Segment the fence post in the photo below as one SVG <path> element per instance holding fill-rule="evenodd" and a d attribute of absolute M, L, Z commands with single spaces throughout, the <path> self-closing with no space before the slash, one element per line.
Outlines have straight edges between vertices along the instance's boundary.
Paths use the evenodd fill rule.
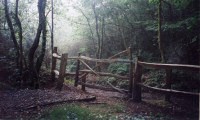
<path fill-rule="evenodd" d="M 141 67 L 138 63 L 138 57 L 135 62 L 135 74 L 133 84 L 133 101 L 138 102 L 142 101 L 141 100 L 141 87 L 137 84 L 140 83 L 141 83 L 142 71 L 142 65 Z"/>
<path fill-rule="evenodd" d="M 166 81 L 165 88 L 167 89 L 171 89 L 171 77 L 172 69 L 166 69 L 166 78 L 165 83 Z M 168 92 L 165 96 L 165 101 L 170 101 L 170 95 Z"/>
<path fill-rule="evenodd" d="M 78 58 L 77 60 L 76 73 L 75 77 L 75 81 L 74 86 L 77 87 L 78 86 L 79 76 L 80 64 L 80 60 Z M 80 57 L 81 53 L 78 53 L 78 57 Z"/>
<path fill-rule="evenodd" d="M 67 53 L 63 54 L 62 53 L 60 66 L 59 74 L 59 78 L 57 84 L 56 89 L 61 91 L 63 85 L 64 79 L 66 68 L 67 63 L 68 55 Z"/>
<path fill-rule="evenodd" d="M 55 75 L 54 71 L 56 68 L 56 64 L 57 60 L 54 56 L 53 58 L 53 54 L 52 55 L 52 62 L 51 75 L 53 83 L 55 80 Z M 57 47 L 54 47 L 53 52 L 54 53 L 57 53 Z"/>
<path fill-rule="evenodd" d="M 86 75 L 84 75 L 82 79 L 82 84 L 83 82 L 82 86 L 82 90 L 85 91 L 85 87 L 86 79 Z"/>
<path fill-rule="evenodd" d="M 129 75 L 129 97 L 131 98 L 132 97 L 133 87 L 133 60 L 132 53 L 132 49 L 133 48 L 129 47 L 129 59 L 131 62 L 130 61 Z"/>

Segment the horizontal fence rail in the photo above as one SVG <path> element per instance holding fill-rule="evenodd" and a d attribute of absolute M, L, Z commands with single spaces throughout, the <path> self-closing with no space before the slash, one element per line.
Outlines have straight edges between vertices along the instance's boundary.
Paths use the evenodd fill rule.
<path fill-rule="evenodd" d="M 100 76 L 106 76 L 115 77 L 121 79 L 129 79 L 129 77 L 117 75 L 117 74 L 108 73 L 102 72 L 96 72 L 96 74 L 98 74 Z M 81 72 L 86 73 L 95 74 L 95 73 L 89 70 L 80 70 L 80 73 L 83 73 Z"/>
<path fill-rule="evenodd" d="M 126 59 L 97 59 L 84 56 L 80 56 L 79 59 L 84 60 L 95 62 L 102 63 L 107 63 L 120 62 L 127 63 L 134 62 Z"/>
<path fill-rule="evenodd" d="M 159 69 L 185 69 L 196 70 L 200 70 L 200 66 L 196 65 L 192 65 L 178 64 L 169 64 L 155 63 L 150 63 L 138 61 L 138 64 L 146 68 Z"/>
<path fill-rule="evenodd" d="M 182 91 L 174 90 L 170 89 L 166 89 L 154 87 L 152 87 L 139 83 L 137 84 L 140 85 L 140 86 L 149 90 L 154 91 L 160 93 L 166 94 L 170 94 L 182 97 L 193 97 L 198 98 L 199 97 L 199 93 L 195 93 Z"/>

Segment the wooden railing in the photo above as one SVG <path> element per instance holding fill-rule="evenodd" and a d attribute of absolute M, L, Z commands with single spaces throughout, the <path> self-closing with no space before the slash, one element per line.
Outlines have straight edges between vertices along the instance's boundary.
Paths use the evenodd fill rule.
<path fill-rule="evenodd" d="M 150 63 L 139 61 L 137 58 L 134 63 L 132 55 L 132 51 L 130 47 L 128 49 L 114 55 L 107 59 L 100 59 L 90 58 L 85 56 L 81 56 L 80 52 L 77 57 L 68 57 L 67 53 L 60 55 L 57 52 L 57 48 L 55 47 L 53 52 L 52 59 L 52 80 L 55 81 L 55 74 L 56 76 L 57 74 L 58 78 L 56 89 L 61 90 L 63 85 L 64 79 L 67 76 L 75 76 L 74 86 L 82 85 L 82 90 L 85 90 L 85 87 L 95 88 L 98 89 L 110 91 L 115 91 L 123 93 L 128 93 L 129 97 L 134 99 L 132 100 L 139 102 L 140 102 L 142 98 L 141 96 L 142 94 L 141 88 L 142 88 L 162 93 L 166 94 L 165 95 L 165 100 L 169 101 L 171 95 L 182 96 L 195 97 L 199 97 L 199 93 L 194 93 L 182 91 L 173 90 L 171 89 L 172 79 L 171 80 L 172 69 L 191 70 L 199 71 L 200 70 L 200 66 L 196 65 L 192 65 L 172 64 Z M 141 78 L 143 73 L 143 69 L 164 69 L 166 73 L 165 84 L 165 89 L 161 88 L 151 87 L 146 85 L 141 82 Z M 86 83 L 86 75 L 91 74 L 99 76 L 108 76 L 118 78 L 122 80 L 124 80 L 128 79 L 129 81 L 129 86 L 128 90 L 120 89 L 113 86 L 112 84 L 108 83 L 110 87 L 107 87 L 96 85 Z M 95 71 L 95 69 L 105 63 L 113 63 L 116 62 L 129 63 L 130 67 L 128 76 L 123 76 L 115 74 Z M 74 73 L 67 73 L 66 70 L 67 60 L 69 59 L 73 59 L 77 61 L 76 64 L 76 72 Z M 116 57 L 127 52 L 129 56 L 129 59 L 116 59 Z M 88 65 L 86 61 L 99 63 L 98 64 L 98 65 L 94 67 L 93 68 Z M 60 65 L 59 70 L 56 70 L 56 65 L 57 59 L 61 61 Z M 81 64 L 84 65 L 86 69 L 81 70 L 80 67 Z"/>
<path fill-rule="evenodd" d="M 199 93 L 195 93 L 182 91 L 173 90 L 171 89 L 172 79 L 171 80 L 172 69 L 191 70 L 198 71 L 200 70 L 200 66 L 196 65 L 192 65 L 174 64 L 169 64 L 153 63 L 141 62 L 143 61 L 136 60 L 135 65 L 135 76 L 133 88 L 134 88 L 133 93 L 133 97 L 134 101 L 139 102 L 140 102 L 142 98 L 141 97 L 142 92 L 141 89 L 142 88 L 157 92 L 165 94 L 165 100 L 168 101 L 170 100 L 170 96 L 173 95 L 179 96 L 190 97 L 199 98 Z M 148 86 L 142 83 L 141 81 L 142 73 L 143 75 L 142 69 L 164 69 L 166 73 L 165 84 L 165 89 L 153 87 Z"/>

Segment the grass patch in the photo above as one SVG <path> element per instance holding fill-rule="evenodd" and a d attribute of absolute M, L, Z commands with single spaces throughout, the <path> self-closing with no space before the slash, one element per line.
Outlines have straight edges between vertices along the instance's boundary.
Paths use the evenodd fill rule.
<path fill-rule="evenodd" d="M 123 113 L 125 108 L 122 104 L 116 105 L 109 105 L 105 104 L 98 105 L 94 105 L 74 104 L 69 104 L 71 105 L 66 105 L 62 107 L 57 107 L 52 110 L 48 112 L 43 115 L 42 114 L 41 120 L 117 120 L 118 117 L 117 116 L 118 113 Z"/>
<path fill-rule="evenodd" d="M 155 115 L 150 115 L 148 116 L 140 114 L 136 115 L 129 115 L 125 113 L 125 106 L 124 108 L 123 104 L 113 105 L 102 104 L 98 105 L 94 105 L 76 104 L 69 104 L 71 105 L 66 105 L 61 107 L 57 107 L 47 113 L 43 114 L 40 120 L 148 120 L 146 119 L 155 120 L 173 120 L 173 119 L 169 117 L 159 113 Z"/>
<path fill-rule="evenodd" d="M 69 105 L 68 105 L 61 107 L 54 108 L 53 110 L 48 113 L 45 113 L 42 117 L 41 119 L 44 120 L 88 120 L 92 119 L 90 120 L 94 119 L 94 115 L 93 117 L 91 113 L 88 109 L 83 108 L 73 104 Z"/>

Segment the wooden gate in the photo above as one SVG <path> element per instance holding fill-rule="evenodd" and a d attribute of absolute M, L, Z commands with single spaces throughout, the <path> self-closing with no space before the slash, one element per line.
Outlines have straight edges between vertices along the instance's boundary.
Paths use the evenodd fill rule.
<path fill-rule="evenodd" d="M 64 76 L 65 77 L 69 75 L 75 75 L 74 87 L 75 86 L 76 88 L 79 84 L 80 85 L 82 86 L 82 90 L 85 90 L 85 87 L 93 88 L 98 89 L 109 91 L 117 91 L 117 92 L 129 94 L 131 98 L 133 87 L 133 72 L 134 62 L 132 56 L 132 52 L 131 48 L 128 48 L 128 49 L 114 55 L 107 59 L 97 59 L 84 56 L 83 56 L 79 53 L 77 57 L 68 57 L 68 55 L 67 53 L 60 55 L 57 52 L 57 47 L 54 48 L 54 49 L 52 61 L 52 78 L 53 82 L 55 79 L 55 75 L 58 75 L 57 87 L 56 88 L 61 91 L 64 80 Z M 108 83 L 110 87 L 106 87 L 98 85 L 90 84 L 86 83 L 86 76 L 90 74 L 92 74 L 98 76 L 108 76 L 118 78 L 122 80 L 129 80 L 129 87 L 127 90 L 118 88 L 109 83 Z M 109 73 L 103 72 L 97 72 L 95 69 L 106 63 L 106 64 L 117 63 L 117 62 L 130 64 L 129 65 L 129 73 L 127 76 L 123 76 L 116 74 Z M 68 73 L 66 72 L 67 60 L 70 60 L 68 59 L 73 59 L 77 61 L 76 66 L 76 72 L 74 73 Z M 129 57 L 129 59 L 117 59 L 115 58 L 123 54 L 127 54 Z M 61 60 L 60 66 L 60 70 L 56 70 L 56 64 L 57 60 Z M 91 67 L 86 63 L 88 62 L 92 62 L 96 63 L 96 66 L 92 67 Z M 80 69 L 80 65 L 84 65 L 86 69 Z"/>

